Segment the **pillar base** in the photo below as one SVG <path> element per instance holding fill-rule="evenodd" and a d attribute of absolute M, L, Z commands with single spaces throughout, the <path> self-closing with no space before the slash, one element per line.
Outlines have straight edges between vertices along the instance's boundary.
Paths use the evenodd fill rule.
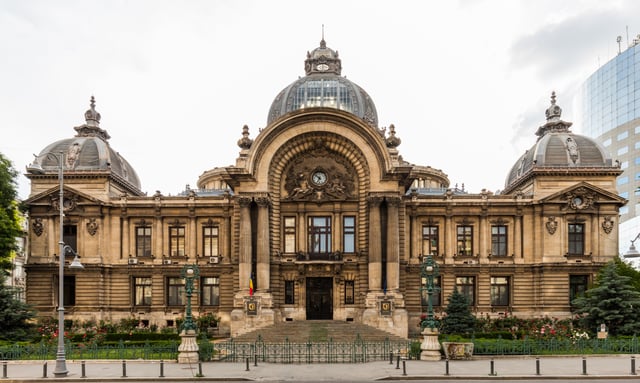
<path fill-rule="evenodd" d="M 196 341 L 196 330 L 183 330 L 180 335 L 181 339 L 181 343 L 178 348 L 178 363 L 183 364 L 195 364 L 199 362 L 199 347 Z"/>
<path fill-rule="evenodd" d="M 441 360 L 440 344 L 438 338 L 439 333 L 437 329 L 425 328 L 422 332 L 424 339 L 421 345 L 421 349 L 420 360 L 433 361 L 437 361 Z"/>

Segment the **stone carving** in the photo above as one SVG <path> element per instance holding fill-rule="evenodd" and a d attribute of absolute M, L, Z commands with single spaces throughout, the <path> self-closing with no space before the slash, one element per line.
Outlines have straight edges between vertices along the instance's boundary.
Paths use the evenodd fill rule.
<path fill-rule="evenodd" d="M 577 144 L 573 138 L 569 137 L 566 140 L 566 147 L 569 157 L 575 165 L 579 158 L 579 153 Z"/>
<path fill-rule="evenodd" d="M 582 210 L 587 209 L 592 207 L 596 198 L 596 194 L 584 187 L 580 187 L 571 192 L 570 192 L 565 195 L 567 202 L 569 208 L 575 210 Z"/>
<path fill-rule="evenodd" d="M 90 218 L 86 225 L 88 233 L 92 236 L 94 236 L 97 232 L 98 228 L 98 224 L 95 218 Z"/>
<path fill-rule="evenodd" d="M 355 171 L 350 164 L 333 155 L 326 150 L 323 142 L 316 142 L 314 150 L 294 160 L 285 171 L 284 189 L 287 200 L 325 201 L 330 200 L 346 200 L 354 198 L 355 190 L 355 183 L 352 175 Z"/>
<path fill-rule="evenodd" d="M 81 148 L 79 144 L 79 143 L 76 142 L 68 148 L 66 155 L 66 164 L 68 168 L 74 168 L 80 152 Z"/>
<path fill-rule="evenodd" d="M 42 218 L 35 218 L 32 223 L 32 227 L 33 231 L 38 237 L 42 235 L 44 227 Z"/>
<path fill-rule="evenodd" d="M 74 210 L 77 207 L 78 197 L 77 195 L 71 195 L 71 196 L 63 198 L 63 211 L 66 212 Z M 52 204 L 54 210 L 60 210 L 60 206 L 59 196 L 53 197 L 55 196 L 51 196 L 51 206 Z"/>
<path fill-rule="evenodd" d="M 556 231 L 558 226 L 558 222 L 557 222 L 555 217 L 554 216 L 550 216 L 549 218 L 548 216 L 548 220 L 545 225 L 548 233 L 551 235 L 553 235 Z"/>
<path fill-rule="evenodd" d="M 614 223 L 610 216 L 606 216 L 603 221 L 602 223 L 602 227 L 603 231 L 607 234 L 609 234 L 612 232 L 614 225 Z"/>

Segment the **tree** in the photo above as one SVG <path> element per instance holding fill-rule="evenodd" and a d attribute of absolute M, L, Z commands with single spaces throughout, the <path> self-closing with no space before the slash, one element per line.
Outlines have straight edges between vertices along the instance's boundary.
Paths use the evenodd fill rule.
<path fill-rule="evenodd" d="M 449 302 L 445 311 L 446 315 L 442 321 L 441 332 L 447 334 L 468 334 L 473 332 L 475 326 L 476 320 L 475 316 L 471 312 L 467 298 L 455 288 L 449 298 Z"/>
<path fill-rule="evenodd" d="M 33 335 L 34 326 L 32 320 L 35 316 L 35 312 L 30 306 L 16 298 L 16 288 L 5 285 L 6 276 L 0 273 L 0 323 L 2 323 L 2 331 L 0 331 L 0 339 L 13 341 L 26 339 Z"/>
<path fill-rule="evenodd" d="M 626 262 L 619 257 L 617 257 L 613 260 L 616 264 L 616 269 L 620 275 L 623 275 L 631 278 L 631 285 L 635 290 L 640 291 L 640 271 L 636 270 L 629 262 Z"/>
<path fill-rule="evenodd" d="M 582 323 L 585 327 L 594 330 L 604 323 L 607 327 L 610 334 L 615 335 L 629 335 L 640 334 L 640 321 L 636 318 L 640 317 L 640 293 L 631 286 L 631 277 L 619 274 L 617 261 L 611 261 L 600 270 L 597 277 L 595 286 L 587 290 L 583 296 L 573 300 L 577 313 L 583 314 Z"/>
<path fill-rule="evenodd" d="M 17 199 L 17 183 L 16 181 L 17 173 L 13 167 L 11 162 L 0 153 L 0 270 L 9 270 L 11 266 L 11 260 L 15 254 L 18 245 L 16 239 L 22 235 L 22 231 L 20 225 L 20 218 Z"/>

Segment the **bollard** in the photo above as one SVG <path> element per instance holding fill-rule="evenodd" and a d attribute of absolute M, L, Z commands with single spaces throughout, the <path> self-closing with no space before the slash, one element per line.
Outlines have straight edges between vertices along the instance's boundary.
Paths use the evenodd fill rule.
<path fill-rule="evenodd" d="M 124 359 L 122 362 L 122 376 L 123 378 L 127 377 L 126 370 L 126 362 Z"/>
<path fill-rule="evenodd" d="M 3 378 L 7 378 L 7 362 L 5 361 L 3 361 Z"/>
<path fill-rule="evenodd" d="M 540 359 L 538 358 L 536 358 L 536 375 L 541 375 L 540 370 Z"/>
<path fill-rule="evenodd" d="M 47 376 L 47 363 L 46 360 L 43 364 L 43 376 L 41 377 L 46 378 Z"/>
<path fill-rule="evenodd" d="M 635 356 L 631 356 L 631 375 L 636 375 L 636 363 Z"/>
<path fill-rule="evenodd" d="M 490 361 L 490 375 L 493 376 L 498 375 L 495 372 L 494 365 L 494 361 L 492 358 Z"/>
<path fill-rule="evenodd" d="M 247 357 L 246 360 L 246 370 L 244 371 L 250 371 L 249 366 L 249 357 Z"/>
<path fill-rule="evenodd" d="M 202 368 L 202 363 L 200 360 L 198 363 L 198 377 L 203 377 Z"/>
<path fill-rule="evenodd" d="M 582 375 L 587 375 L 587 362 L 585 357 L 583 357 L 582 360 Z"/>
<path fill-rule="evenodd" d="M 401 375 L 406 376 L 407 376 L 406 367 L 406 362 L 404 359 L 402 363 L 403 365 L 403 374 Z"/>
<path fill-rule="evenodd" d="M 83 361 L 85 360 L 81 361 L 81 378 L 86 378 L 86 372 L 85 361 Z"/>
<path fill-rule="evenodd" d="M 390 363 L 392 366 L 393 362 L 393 353 L 391 350 L 390 355 Z"/>
<path fill-rule="evenodd" d="M 396 369 L 400 369 L 400 354 L 398 354 L 397 357 Z"/>
<path fill-rule="evenodd" d="M 254 354 L 254 366 L 256 366 L 257 368 L 258 364 L 258 359 L 257 354 Z"/>
<path fill-rule="evenodd" d="M 449 374 L 449 361 L 447 358 L 445 361 L 445 375 L 448 376 Z"/>
<path fill-rule="evenodd" d="M 164 361 L 162 360 L 160 360 L 160 373 L 159 377 L 164 377 Z"/>

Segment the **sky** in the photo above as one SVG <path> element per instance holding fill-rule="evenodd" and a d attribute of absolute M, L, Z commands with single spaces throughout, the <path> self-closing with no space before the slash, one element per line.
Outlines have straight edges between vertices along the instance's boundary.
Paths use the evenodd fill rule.
<path fill-rule="evenodd" d="M 342 75 L 364 88 L 376 104 L 380 128 L 393 124 L 402 142 L 398 149 L 405 161 L 444 170 L 452 184 L 472 192 L 501 190 L 510 167 L 536 142 L 535 130 L 545 123 L 545 113 L 554 90 L 565 121 L 577 122 L 573 98 L 588 76 L 618 53 L 617 35 L 622 37 L 621 50 L 640 33 L 640 2 L 632 0 L 537 1 L 515 0 L 398 0 L 326 0 L 321 2 L 241 0 L 56 0 L 0 0 L 0 151 L 20 174 L 17 193 L 24 200 L 31 190 L 24 169 L 49 143 L 75 136 L 74 126 L 82 125 L 92 95 L 102 116 L 100 127 L 110 134 L 109 144 L 137 170 L 144 193 L 174 195 L 184 190 L 187 184 L 195 188 L 199 176 L 208 169 L 236 164 L 243 125 L 248 125 L 252 139 L 265 127 L 271 102 L 280 91 L 303 75 L 306 53 L 318 47 L 323 34 L 328 47 L 338 51 L 342 62 Z M 573 132 L 580 133 L 579 123 L 574 123 Z"/>

